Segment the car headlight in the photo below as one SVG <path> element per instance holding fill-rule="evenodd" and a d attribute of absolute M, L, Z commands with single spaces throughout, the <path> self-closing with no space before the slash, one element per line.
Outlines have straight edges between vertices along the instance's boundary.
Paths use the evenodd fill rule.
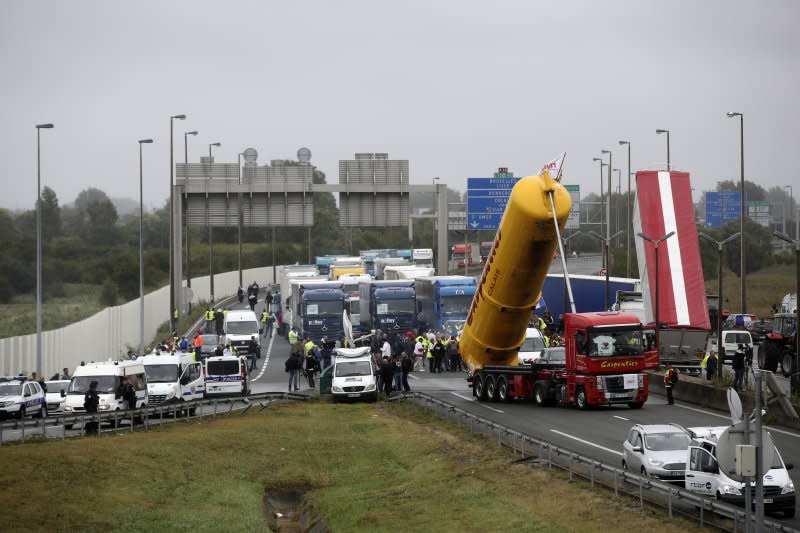
<path fill-rule="evenodd" d="M 65 412 L 71 412 L 73 411 L 73 407 L 71 406 L 65 406 L 64 409 Z"/>
<path fill-rule="evenodd" d="M 332 386 L 332 390 L 333 392 L 337 392 L 339 393 L 343 392 L 342 388 L 338 386 L 334 385 Z"/>
<path fill-rule="evenodd" d="M 790 480 L 787 485 L 784 486 L 781 491 L 781 494 L 787 494 L 795 492 L 795 487 L 793 481 Z"/>
<path fill-rule="evenodd" d="M 737 486 L 731 485 L 723 485 L 721 488 L 722 493 L 729 495 L 741 495 L 741 491 Z"/>
<path fill-rule="evenodd" d="M 376 389 L 376 385 L 373 383 L 371 384 L 366 386 L 365 388 L 365 392 L 370 392 L 375 390 Z"/>
<path fill-rule="evenodd" d="M 111 406 L 107 404 L 101 404 L 103 405 L 99 405 L 99 410 L 109 410 Z"/>
<path fill-rule="evenodd" d="M 649 464 L 653 466 L 660 467 L 664 465 L 664 461 L 657 459 L 653 458 L 649 458 L 648 460 Z"/>

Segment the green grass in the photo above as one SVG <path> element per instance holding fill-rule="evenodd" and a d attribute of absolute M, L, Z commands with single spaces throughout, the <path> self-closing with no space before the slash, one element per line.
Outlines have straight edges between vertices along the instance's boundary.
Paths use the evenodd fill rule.
<path fill-rule="evenodd" d="M 637 510 L 638 503 L 592 492 L 583 484 L 571 484 L 548 470 L 510 464 L 511 452 L 408 405 L 384 404 L 337 405 L 320 402 L 275 406 L 263 412 L 196 422 L 140 433 L 75 440 L 7 445 L 0 449 L 0 490 L 7 505 L 0 506 L 0 521 L 5 531 L 51 530 L 56 531 L 267 531 L 268 525 L 263 499 L 270 488 L 293 488 L 305 492 L 306 502 L 333 531 L 424 531 L 428 532 L 475 531 L 681 531 L 697 529 L 682 520 L 667 521 L 660 513 Z"/>
<path fill-rule="evenodd" d="M 42 322 L 44 330 L 56 329 L 91 316 L 103 308 L 98 301 L 101 285 L 83 284 L 63 284 L 64 291 L 62 296 L 55 297 L 42 303 Z M 0 338 L 27 334 L 35 332 L 36 324 L 36 314 L 35 293 L 15 296 L 10 304 L 0 304 L 0 316 L 4 317 L 0 322 Z"/>
<path fill-rule="evenodd" d="M 763 269 L 757 272 L 748 274 L 746 278 L 746 285 L 747 311 L 761 317 L 772 316 L 771 308 L 773 304 L 779 305 L 782 298 L 788 293 L 794 293 L 796 270 L 794 264 L 790 265 L 774 265 Z M 723 297 L 725 302 L 723 307 L 735 313 L 740 311 L 741 307 L 740 277 L 726 269 L 723 273 Z M 715 278 L 706 281 L 706 288 L 715 294 L 718 289 L 718 282 Z"/>

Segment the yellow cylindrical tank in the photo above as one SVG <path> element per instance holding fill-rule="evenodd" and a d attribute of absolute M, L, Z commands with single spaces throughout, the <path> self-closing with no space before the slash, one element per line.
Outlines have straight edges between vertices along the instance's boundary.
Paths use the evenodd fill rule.
<path fill-rule="evenodd" d="M 552 191 L 559 226 L 562 230 L 571 208 L 571 199 L 568 191 L 546 172 L 542 175 L 524 177 L 515 184 L 510 196 L 489 257 L 486 264 L 460 339 L 459 350 L 471 373 L 487 364 L 504 365 L 516 365 L 518 349 L 524 341 L 526 329 L 532 312 L 541 295 L 541 290 L 558 244 L 548 192 Z"/>

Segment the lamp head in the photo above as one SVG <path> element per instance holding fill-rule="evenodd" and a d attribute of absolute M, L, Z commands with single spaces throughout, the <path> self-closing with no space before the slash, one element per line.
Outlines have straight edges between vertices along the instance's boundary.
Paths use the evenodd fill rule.
<path fill-rule="evenodd" d="M 617 142 L 619 143 L 617 144 L 622 145 L 630 145 L 630 141 L 625 140 L 621 140 Z"/>
<path fill-rule="evenodd" d="M 658 134 L 669 133 L 669 130 L 663 129 L 658 129 L 655 131 L 657 135 Z"/>
<path fill-rule="evenodd" d="M 210 143 L 209 146 L 221 147 L 221 143 L 220 142 L 216 142 L 214 143 Z"/>
<path fill-rule="evenodd" d="M 195 137 L 198 133 L 198 131 L 196 130 L 194 131 L 185 132 L 185 135 L 195 135 Z"/>
<path fill-rule="evenodd" d="M 594 161 L 598 161 L 602 162 L 602 159 L 598 157 L 594 157 L 593 160 Z"/>
<path fill-rule="evenodd" d="M 40 124 L 36 125 L 36 128 L 39 129 L 51 129 L 55 126 L 51 123 L 48 123 L 44 124 Z"/>
<path fill-rule="evenodd" d="M 612 151 L 606 150 L 601 150 L 601 154 L 610 154 L 611 152 Z"/>
<path fill-rule="evenodd" d="M 726 115 L 730 118 L 738 116 L 742 116 L 742 113 L 738 112 L 727 112 Z"/>
<path fill-rule="evenodd" d="M 138 141 L 140 145 L 141 144 L 148 144 L 153 143 L 153 140 L 151 139 L 142 139 Z"/>
<path fill-rule="evenodd" d="M 177 119 L 182 120 L 186 119 L 186 115 L 182 114 L 178 115 L 176 115 L 169 117 L 172 119 Z"/>

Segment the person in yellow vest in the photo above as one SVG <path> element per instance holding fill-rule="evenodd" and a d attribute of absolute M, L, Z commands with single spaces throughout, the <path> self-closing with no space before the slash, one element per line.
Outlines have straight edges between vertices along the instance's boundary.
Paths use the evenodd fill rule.
<path fill-rule="evenodd" d="M 708 361 L 710 357 L 710 352 L 706 352 L 706 353 L 701 362 L 701 372 L 702 372 L 706 371 L 708 363 Z"/>
<path fill-rule="evenodd" d="M 289 343 L 292 348 L 292 352 L 293 354 L 297 352 L 299 343 L 298 335 L 295 327 L 292 326 L 288 334 L 288 339 Z"/>
<path fill-rule="evenodd" d="M 311 339 L 307 337 L 305 340 L 306 341 L 304 345 L 304 356 L 308 356 L 308 355 L 312 348 L 316 348 L 316 346 Z"/>
<path fill-rule="evenodd" d="M 204 314 L 205 322 L 206 320 L 205 329 L 205 333 L 209 334 L 213 332 L 213 326 L 215 317 L 213 309 L 210 307 L 208 307 Z"/>

